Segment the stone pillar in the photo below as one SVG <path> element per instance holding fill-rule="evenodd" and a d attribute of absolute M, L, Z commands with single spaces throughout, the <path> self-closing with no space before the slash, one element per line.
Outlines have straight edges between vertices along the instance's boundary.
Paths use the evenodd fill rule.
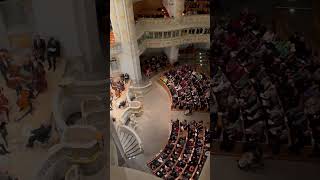
<path fill-rule="evenodd" d="M 177 46 L 174 46 L 166 48 L 165 47 L 164 51 L 167 56 L 169 60 L 170 64 L 173 64 L 178 61 L 179 49 Z"/>
<path fill-rule="evenodd" d="M 119 56 L 120 66 L 122 73 L 128 73 L 131 79 L 134 83 L 138 83 L 142 81 L 142 77 L 141 73 L 140 62 L 138 51 L 138 46 L 135 28 L 135 25 L 133 9 L 133 4 L 132 0 L 110 0 L 110 16 L 114 34 L 115 34 L 116 43 L 121 43 L 121 52 Z"/>
<path fill-rule="evenodd" d="M 181 17 L 184 10 L 184 8 L 185 0 L 163 0 L 163 4 L 164 6 L 167 10 L 171 18 L 172 17 L 177 18 Z"/>
<path fill-rule="evenodd" d="M 9 40 L 7 30 L 6 24 L 5 24 L 3 15 L 1 11 L 0 12 L 0 48 L 7 48 L 8 50 L 9 46 Z"/>
<path fill-rule="evenodd" d="M 106 60 L 103 58 L 101 46 L 99 39 L 98 24 L 97 20 L 96 7 L 95 1 L 89 0 L 91 1 L 85 0 L 77 0 L 73 2 L 76 14 L 76 21 L 78 32 L 78 38 L 80 41 L 82 52 L 84 53 L 86 61 L 88 66 L 87 70 L 92 73 L 100 72 L 104 72 L 107 65 Z"/>
<path fill-rule="evenodd" d="M 174 17 L 177 18 L 181 17 L 184 10 L 184 8 L 185 0 L 175 0 L 175 4 Z"/>

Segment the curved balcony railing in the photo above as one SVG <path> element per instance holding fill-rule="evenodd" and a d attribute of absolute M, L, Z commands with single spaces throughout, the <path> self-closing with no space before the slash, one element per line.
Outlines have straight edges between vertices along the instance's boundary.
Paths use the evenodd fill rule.
<path fill-rule="evenodd" d="M 139 46 L 138 52 L 140 56 L 147 48 L 163 48 L 168 47 L 181 45 L 185 44 L 202 43 L 210 43 L 210 34 L 190 34 L 188 35 L 171 38 L 148 39 L 144 39 L 139 45 Z"/>
<path fill-rule="evenodd" d="M 65 174 L 65 180 L 77 180 L 81 179 L 81 175 L 80 172 L 79 167 L 78 165 L 74 165 L 69 169 L 68 170 Z"/>
<path fill-rule="evenodd" d="M 136 24 L 136 32 L 137 38 L 140 38 L 144 33 L 145 32 L 156 32 L 171 31 L 184 29 L 191 28 L 204 27 L 202 28 L 209 27 L 210 27 L 210 15 L 192 15 L 188 16 L 183 16 L 179 18 L 140 18 Z"/>
<path fill-rule="evenodd" d="M 139 54 L 142 54 L 146 48 L 159 48 L 172 46 L 179 45 L 187 43 L 209 43 L 210 39 L 209 40 L 210 19 L 210 15 L 206 14 L 207 15 L 193 15 L 183 16 L 179 18 L 141 18 L 137 21 L 136 26 L 136 36 L 139 46 Z M 110 55 L 115 55 L 121 53 L 121 43 L 116 43 L 111 46 Z M 190 31 L 195 31 L 200 30 L 204 32 L 198 34 L 181 35 L 186 33 L 183 31 Z M 146 40 L 145 36 L 150 36 L 150 33 L 160 33 L 154 36 L 158 37 L 151 40 L 151 39 Z M 173 38 L 162 38 L 162 36 L 168 35 Z M 202 36 L 201 34 L 206 34 Z"/>
<path fill-rule="evenodd" d="M 34 179 L 37 180 L 55 180 L 65 176 L 65 174 L 70 167 L 74 164 L 85 164 L 97 162 L 97 158 L 101 157 L 102 149 L 95 136 L 96 130 L 95 128 L 87 126 L 72 126 L 74 127 L 69 127 L 64 131 L 63 138 L 61 143 L 54 146 L 48 150 L 48 155 L 36 173 Z M 85 132 L 80 137 L 81 132 Z"/>
<path fill-rule="evenodd" d="M 98 97 L 104 97 L 106 89 L 107 84 L 107 80 L 89 81 L 77 81 L 72 79 L 68 81 L 65 81 L 60 84 L 61 88 L 58 89 L 54 97 L 53 104 L 53 114 L 57 129 L 59 134 L 62 135 L 65 129 L 68 127 L 66 123 L 67 117 L 71 114 L 75 112 L 81 112 L 81 102 L 82 102 L 89 98 L 95 98 L 101 99 Z"/>

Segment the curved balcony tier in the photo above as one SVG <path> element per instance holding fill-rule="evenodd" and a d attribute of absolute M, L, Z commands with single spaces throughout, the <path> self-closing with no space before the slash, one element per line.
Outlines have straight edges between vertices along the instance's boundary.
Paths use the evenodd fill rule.
<path fill-rule="evenodd" d="M 192 15 L 188 16 L 183 16 L 180 18 L 142 18 L 137 21 L 136 26 L 136 31 L 137 39 L 138 39 L 146 32 L 159 32 L 172 31 L 185 29 L 202 27 L 203 28 L 209 28 L 210 26 L 210 15 Z"/>
<path fill-rule="evenodd" d="M 183 16 L 180 18 L 142 18 L 137 21 L 136 26 L 136 35 L 139 46 L 139 54 L 141 54 L 148 48 L 161 48 L 179 45 L 185 44 L 198 43 L 210 43 L 210 32 L 209 34 L 210 26 L 210 15 L 191 15 L 189 16 Z M 110 52 L 113 57 L 121 52 L 121 42 L 115 42 L 111 47 Z"/>
<path fill-rule="evenodd" d="M 159 39 L 146 39 L 142 41 L 139 45 L 139 55 L 140 55 L 148 48 L 163 48 L 168 47 L 181 45 L 185 44 L 202 43 L 210 43 L 210 34 L 188 34 L 190 35 L 181 36 L 173 38 Z"/>

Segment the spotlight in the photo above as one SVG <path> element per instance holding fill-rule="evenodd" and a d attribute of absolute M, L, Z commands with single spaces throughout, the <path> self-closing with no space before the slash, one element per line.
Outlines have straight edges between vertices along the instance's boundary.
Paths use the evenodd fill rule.
<path fill-rule="evenodd" d="M 290 8 L 289 11 L 291 14 L 295 13 L 295 9 L 294 8 Z"/>

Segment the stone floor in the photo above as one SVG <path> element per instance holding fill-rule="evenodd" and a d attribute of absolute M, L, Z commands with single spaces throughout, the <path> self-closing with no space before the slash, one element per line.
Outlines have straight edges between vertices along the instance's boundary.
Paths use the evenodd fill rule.
<path fill-rule="evenodd" d="M 170 121 L 178 119 L 190 121 L 195 120 L 199 121 L 203 120 L 206 126 L 209 126 L 210 118 L 208 113 L 204 113 L 196 112 L 189 116 L 185 116 L 183 111 L 171 111 L 170 106 L 170 97 L 166 90 L 157 82 L 159 76 L 156 76 L 151 79 L 152 81 L 152 87 L 151 91 L 144 95 L 142 102 L 144 107 L 142 116 L 137 118 L 138 124 L 137 132 L 141 139 L 143 144 L 144 153 L 138 156 L 134 159 L 129 160 L 126 162 L 126 166 L 132 168 L 146 172 L 150 173 L 149 169 L 146 165 L 149 161 L 153 159 L 157 153 L 164 148 L 168 140 L 170 133 L 170 127 L 171 129 Z"/>
<path fill-rule="evenodd" d="M 11 153 L 5 156 L 0 154 L 0 161 L 1 167 L 4 171 L 8 170 L 8 172 L 14 176 L 19 177 L 20 180 L 27 180 L 32 179 L 32 176 L 40 165 L 47 153 L 48 147 L 44 147 L 39 145 L 35 145 L 34 149 L 30 149 L 25 147 L 31 130 L 39 127 L 42 122 L 50 120 L 51 113 L 52 109 L 52 98 L 58 87 L 58 83 L 62 76 L 64 69 L 64 63 L 60 63 L 58 60 L 57 64 L 57 68 L 55 72 L 47 72 L 48 90 L 37 97 L 33 102 L 34 110 L 33 114 L 27 116 L 19 122 L 15 122 L 14 120 L 18 113 L 18 109 L 16 105 L 16 95 L 14 90 L 6 88 L 4 84 L 6 84 L 1 79 L 1 86 L 4 87 L 4 94 L 8 97 L 9 101 L 10 115 L 10 121 L 7 126 L 8 132 L 8 141 L 9 145 L 8 149 Z M 45 68 L 49 65 L 45 64 Z"/>

